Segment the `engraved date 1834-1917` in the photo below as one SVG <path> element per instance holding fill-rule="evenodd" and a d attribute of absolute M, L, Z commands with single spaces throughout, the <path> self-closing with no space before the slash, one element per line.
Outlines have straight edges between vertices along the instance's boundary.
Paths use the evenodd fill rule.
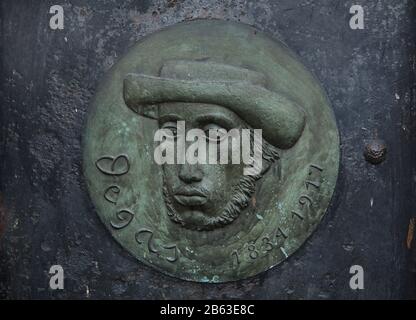
<path fill-rule="evenodd" d="M 238 250 L 236 249 L 231 252 L 232 261 L 231 262 L 233 267 L 237 268 L 241 263 L 242 254 L 251 258 L 247 261 L 254 260 L 262 256 L 265 256 L 277 248 L 286 259 L 288 256 L 284 246 L 286 241 L 290 236 L 289 231 L 285 231 L 279 225 L 273 233 L 246 243 Z M 291 212 L 291 218 L 294 223 L 302 223 L 308 215 L 313 217 L 314 211 L 314 198 L 318 195 L 321 184 L 321 175 L 324 169 L 318 165 L 314 164 L 309 165 L 308 175 L 304 183 L 305 188 L 303 192 L 299 197 L 295 208 Z"/>

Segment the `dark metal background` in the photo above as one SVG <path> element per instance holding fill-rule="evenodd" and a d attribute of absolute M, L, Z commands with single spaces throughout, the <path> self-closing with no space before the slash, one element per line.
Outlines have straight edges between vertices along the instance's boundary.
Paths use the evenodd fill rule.
<path fill-rule="evenodd" d="M 306 0 L 216 1 L 201 0 L 135 1 L 30 1 L 2 0 L 1 17 L 0 202 L 0 298 L 138 298 L 143 299 L 168 298 L 281 298 L 285 299 L 314 298 L 415 298 L 416 241 L 409 230 L 410 220 L 416 216 L 416 80 L 416 2 L 411 0 L 377 1 Z M 165 276 L 139 263 L 115 242 L 99 220 L 89 199 L 82 175 L 81 142 L 89 103 L 103 74 L 140 38 L 165 26 L 194 18 L 218 18 L 248 23 L 286 42 L 321 81 L 333 106 L 341 135 L 341 167 L 335 196 L 324 220 L 307 243 L 283 264 L 252 279 L 220 285 L 190 283 Z M 376 137 L 384 139 L 387 145 L 387 160 L 375 167 L 364 160 L 363 153 L 366 141 Z M 349 267 L 355 264 L 363 265 L 365 273 L 365 290 L 354 291 L 349 288 Z M 61 263 L 65 272 L 65 290 L 49 290 L 49 267 Z M 365 12 L 365 30 L 349 29 L 349 9 L 354 3 L 363 5 Z M 65 12 L 65 30 L 49 29 L 49 7 L 55 4 L 63 5 Z"/>

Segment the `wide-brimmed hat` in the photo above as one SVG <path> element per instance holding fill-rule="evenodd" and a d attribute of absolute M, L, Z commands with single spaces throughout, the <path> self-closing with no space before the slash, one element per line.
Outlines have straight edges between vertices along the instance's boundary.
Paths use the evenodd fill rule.
<path fill-rule="evenodd" d="M 196 61 L 174 60 L 165 62 L 162 67 L 159 76 L 154 76 L 136 73 L 128 73 L 124 80 L 123 94 L 126 105 L 140 115 L 154 119 L 158 119 L 158 110 L 157 105 L 161 103 L 176 102 L 195 103 L 196 111 L 199 103 L 220 105 L 230 109 L 254 129 L 262 129 L 263 137 L 270 143 L 278 148 L 285 149 L 292 147 L 300 137 L 305 125 L 305 115 L 301 107 L 284 95 L 270 90 L 266 88 L 267 81 L 266 76 L 262 73 L 244 68 L 207 61 Z"/>

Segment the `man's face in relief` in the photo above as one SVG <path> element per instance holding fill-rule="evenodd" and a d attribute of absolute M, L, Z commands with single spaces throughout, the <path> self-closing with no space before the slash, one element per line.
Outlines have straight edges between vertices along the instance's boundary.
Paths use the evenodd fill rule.
<path fill-rule="evenodd" d="M 231 144 L 231 137 L 228 141 L 228 164 L 199 164 L 189 164 L 187 160 L 184 164 L 163 164 L 164 186 L 164 194 L 169 216 L 175 221 L 187 228 L 197 230 L 211 230 L 219 226 L 230 223 L 235 217 L 236 212 L 229 212 L 234 211 L 240 205 L 231 201 L 233 195 L 245 202 L 247 197 L 239 197 L 236 193 L 242 179 L 248 179 L 243 176 L 244 163 L 232 164 L 231 159 L 233 152 L 240 152 L 241 148 L 234 150 L 237 144 Z M 214 141 L 209 137 L 209 130 L 216 129 L 225 129 L 227 132 L 232 129 L 241 129 L 244 125 L 243 121 L 231 110 L 218 105 L 183 103 L 171 103 L 159 105 L 159 128 L 172 130 L 173 136 L 177 135 L 177 121 L 185 121 L 185 133 L 192 129 L 198 128 L 205 132 L 207 143 L 207 155 L 209 143 L 220 144 L 221 137 L 217 137 Z M 186 151 L 193 142 L 184 141 Z"/>

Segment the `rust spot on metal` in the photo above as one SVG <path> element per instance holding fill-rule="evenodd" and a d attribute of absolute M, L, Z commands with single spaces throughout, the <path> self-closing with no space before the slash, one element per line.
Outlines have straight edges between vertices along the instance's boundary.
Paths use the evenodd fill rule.
<path fill-rule="evenodd" d="M 411 218 L 409 223 L 407 237 L 407 242 L 406 240 L 407 248 L 410 249 L 411 249 L 413 237 L 414 237 L 415 227 L 416 220 L 415 218 Z"/>

